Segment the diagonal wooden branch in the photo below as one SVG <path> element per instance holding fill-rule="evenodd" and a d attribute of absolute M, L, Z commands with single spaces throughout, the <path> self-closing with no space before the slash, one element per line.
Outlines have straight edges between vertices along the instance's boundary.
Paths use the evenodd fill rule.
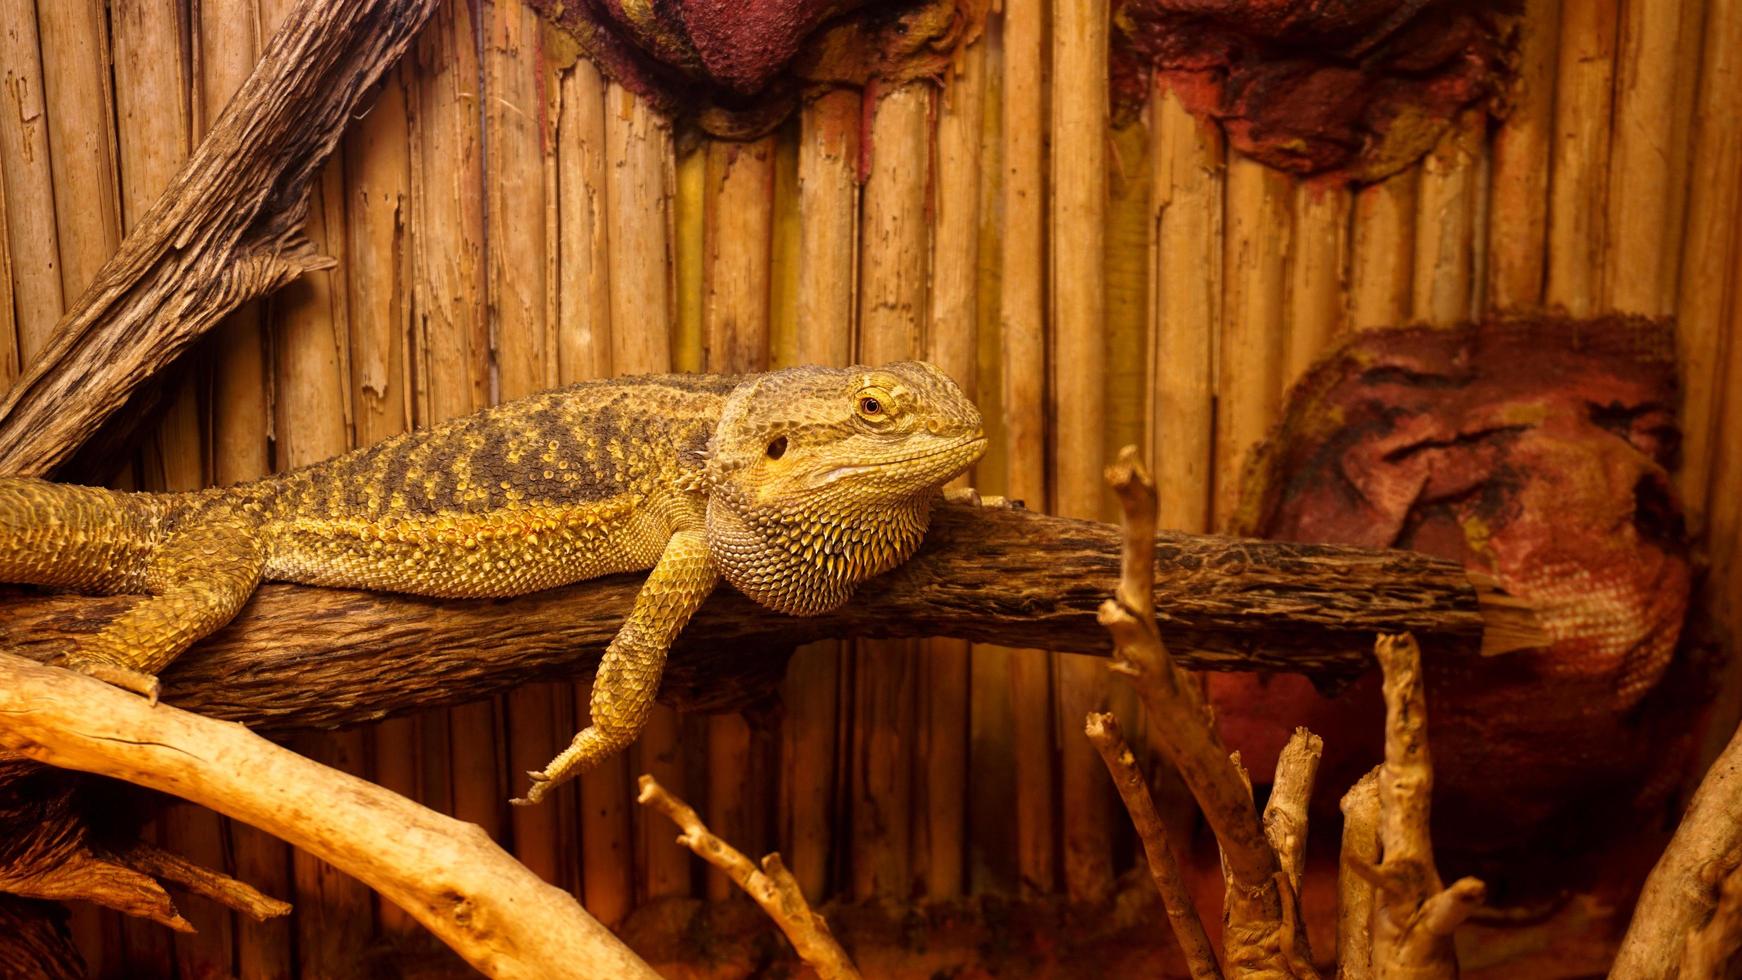
<path fill-rule="evenodd" d="M 825 919 L 809 906 L 796 879 L 786 868 L 778 853 L 767 854 L 759 866 L 709 830 L 694 809 L 664 788 L 649 774 L 640 775 L 637 802 L 663 814 L 682 830 L 676 841 L 722 871 L 765 911 L 787 937 L 802 960 L 816 972 L 820 980 L 858 980 L 860 973 L 832 934 Z"/>
<path fill-rule="evenodd" d="M 1611 971 L 1611 977 L 1650 980 L 1673 976 L 1682 949 L 1691 932 L 1706 924 L 1718 904 L 1720 886 L 1742 860 L 1742 728 L 1738 729 L 1699 785 L 1676 832 L 1647 879 Z"/>
<path fill-rule="evenodd" d="M 622 575 L 510 600 L 445 600 L 280 585 L 264 587 L 233 623 L 186 653 L 164 676 L 165 699 L 180 707 L 274 731 L 355 723 L 418 707 L 470 701 L 535 678 L 586 674 L 621 623 L 642 577 Z M 810 619 L 775 615 L 722 587 L 684 631 L 667 667 L 666 697 L 701 709 L 739 703 L 778 677 L 792 645 L 828 637 L 872 635 L 943 635 L 1012 646 L 1106 653 L 1112 643 L 1096 621 L 1096 608 L 1120 580 L 1120 531 L 1109 525 L 1010 511 L 941 505 L 922 551 L 904 567 L 865 586 L 843 610 Z M 1163 535 L 1156 538 L 1158 567 L 1151 600 L 1169 613 L 1161 632 L 1182 665 L 1198 669 L 1272 669 L 1334 679 L 1370 668 L 1371 635 L 1380 630 L 1418 629 L 1437 640 L 1434 656 L 1475 656 L 1483 621 L 1475 596 L 1457 565 L 1411 553 L 1235 540 L 1208 536 Z M 37 595 L 0 603 L 0 647 L 44 662 L 59 652 L 70 634 L 93 629 L 128 599 Z"/>
<path fill-rule="evenodd" d="M 57 326 L 47 345 L 0 405 L 0 473 L 38 475 L 52 473 L 111 418 L 123 425 L 151 416 L 133 397 L 150 397 L 152 378 L 235 306 L 332 262 L 315 254 L 302 232 L 309 185 L 374 82 L 397 61 L 439 0 L 302 0 L 287 17 L 257 67 L 171 184 Z"/>
<path fill-rule="evenodd" d="M 405 909 L 483 973 L 504 977 L 597 976 L 653 978 L 657 975 L 562 890 L 547 884 L 504 852 L 476 826 L 435 813 L 364 780 L 318 765 L 237 726 L 157 705 L 94 680 L 0 652 L 0 749 L 55 766 L 106 775 L 182 797 L 263 829 L 362 880 Z M 171 879 L 186 880 L 185 868 L 159 867 Z"/>
<path fill-rule="evenodd" d="M 1084 731 L 1101 756 L 1131 818 L 1168 917 L 1170 927 L 1179 944 L 1192 980 L 1219 980 L 1222 976 L 1216 954 L 1207 936 L 1149 789 L 1114 715 L 1110 713 L 1090 713 Z"/>

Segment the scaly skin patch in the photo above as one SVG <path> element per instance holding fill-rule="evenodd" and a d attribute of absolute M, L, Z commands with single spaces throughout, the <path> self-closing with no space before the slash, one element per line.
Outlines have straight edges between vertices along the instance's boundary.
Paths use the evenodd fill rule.
<path fill-rule="evenodd" d="M 632 742 L 645 722 L 671 642 L 721 578 L 778 612 L 815 615 L 846 603 L 857 584 L 904 561 L 918 546 L 940 487 L 979 458 L 984 446 L 980 415 L 950 380 L 928 364 L 909 362 L 878 368 L 801 368 L 747 377 L 665 376 L 590 382 L 533 396 L 255 483 L 188 494 L 133 494 L 0 477 L 0 580 L 107 593 L 140 593 L 139 601 L 64 655 L 66 665 L 155 698 L 158 673 L 189 645 L 228 622 L 262 580 L 461 598 L 513 596 L 617 572 L 653 569 L 601 663 L 591 701 L 591 725 L 533 781 L 526 804 Z"/>

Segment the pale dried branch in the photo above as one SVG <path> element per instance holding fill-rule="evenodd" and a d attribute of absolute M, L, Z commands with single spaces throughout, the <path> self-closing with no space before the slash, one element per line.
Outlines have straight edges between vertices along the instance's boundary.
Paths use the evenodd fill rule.
<path fill-rule="evenodd" d="M 478 827 L 437 814 L 364 780 L 324 767 L 271 743 L 239 725 L 211 720 L 163 705 L 151 707 L 141 698 L 89 678 L 0 652 L 0 749 L 51 765 L 105 775 L 179 796 L 271 833 L 363 881 L 406 910 L 483 973 L 504 977 L 587 975 L 652 978 L 657 975 L 563 891 L 543 882 L 489 840 Z M 185 869 L 170 869 L 170 876 L 186 878 Z"/>
<path fill-rule="evenodd" d="M 809 907 L 795 878 L 788 872 L 777 852 L 764 856 L 760 870 L 746 856 L 710 832 L 694 809 L 666 790 L 650 775 L 640 775 L 638 802 L 663 814 L 682 830 L 676 841 L 722 871 L 765 911 L 787 937 L 802 960 L 816 971 L 822 980 L 857 980 L 861 975 L 831 933 L 824 918 Z"/>
<path fill-rule="evenodd" d="M 1444 889 L 1433 858 L 1430 825 L 1432 770 L 1426 735 L 1426 710 L 1418 647 L 1412 635 L 1380 635 L 1374 647 L 1383 675 L 1383 693 L 1386 706 L 1385 759 L 1378 776 L 1380 846 L 1383 860 L 1378 869 L 1380 892 L 1373 936 L 1375 975 L 1381 979 L 1406 977 L 1415 980 L 1449 980 L 1459 974 L 1452 936 L 1457 926 L 1482 906 L 1486 889 L 1481 882 L 1467 877 Z M 1346 866 L 1359 870 L 1361 865 L 1352 858 Z"/>
<path fill-rule="evenodd" d="M 1717 905 L 1709 921 L 1689 933 L 1680 958 L 1679 977 L 1688 980 L 1696 978 L 1724 976 L 1723 972 L 1742 949 L 1742 866 L 1733 866 L 1718 889 Z"/>
<path fill-rule="evenodd" d="M 1279 756 L 1272 787 L 1262 818 L 1266 835 L 1282 869 L 1288 876 L 1292 887 L 1298 892 L 1303 866 L 1308 827 L 1308 808 L 1323 747 L 1323 739 L 1304 728 L 1297 728 Z"/>
<path fill-rule="evenodd" d="M 1742 854 L 1742 736 L 1741 727 L 1705 775 L 1671 841 L 1647 878 L 1611 972 L 1611 977 L 1650 980 L 1672 976 L 1686 938 L 1709 919 L 1718 902 L 1718 888 Z"/>
<path fill-rule="evenodd" d="M 1221 973 L 1216 957 L 1186 885 L 1178 862 L 1167 837 L 1165 825 L 1157 811 L 1144 776 L 1122 734 L 1116 718 L 1111 713 L 1092 713 L 1087 717 L 1085 733 L 1098 750 L 1133 822 L 1172 929 L 1194 980 L 1219 980 Z"/>
<path fill-rule="evenodd" d="M 1372 934 L 1375 890 L 1370 871 L 1379 859 L 1379 818 L 1378 767 L 1363 776 L 1342 798 L 1340 807 L 1344 820 L 1340 851 L 1337 910 L 1337 980 L 1370 980 L 1374 975 Z"/>

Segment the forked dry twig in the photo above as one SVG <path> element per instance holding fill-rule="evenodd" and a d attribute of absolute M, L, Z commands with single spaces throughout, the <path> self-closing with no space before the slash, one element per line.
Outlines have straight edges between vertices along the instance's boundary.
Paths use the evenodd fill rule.
<path fill-rule="evenodd" d="M 676 841 L 721 870 L 769 915 L 793 945 L 799 956 L 825 980 L 857 980 L 861 975 L 828 928 L 826 920 L 810 908 L 797 881 L 785 867 L 777 852 L 763 857 L 760 869 L 741 853 L 712 833 L 692 807 L 663 788 L 651 775 L 640 775 L 638 802 L 663 814 L 682 830 Z"/>
<path fill-rule="evenodd" d="M 1224 958 L 1231 976 L 1316 977 L 1305 932 L 1294 904 L 1294 889 L 1256 811 L 1244 772 L 1217 735 L 1198 683 L 1172 660 L 1161 641 L 1152 605 L 1156 500 L 1154 485 L 1132 446 L 1127 446 L 1106 474 L 1121 502 L 1124 522 L 1122 577 L 1115 596 L 1102 604 L 1098 620 L 1112 633 L 1116 650 L 1110 669 L 1125 675 L 1136 689 L 1151 719 L 1166 719 L 1154 732 L 1156 745 L 1177 770 L 1199 804 L 1222 850 L 1226 891 Z M 1298 790 L 1310 792 L 1311 774 L 1301 770 L 1292 777 Z"/>

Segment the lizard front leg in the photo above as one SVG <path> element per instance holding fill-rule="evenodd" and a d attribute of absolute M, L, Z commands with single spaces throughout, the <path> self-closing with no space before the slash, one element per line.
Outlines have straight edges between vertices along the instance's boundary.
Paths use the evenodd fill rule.
<path fill-rule="evenodd" d="M 591 768 L 632 743 L 642 730 L 659 687 L 666 655 L 674 639 L 719 580 L 702 529 L 683 529 L 673 535 L 636 599 L 631 612 L 603 656 L 594 682 L 590 702 L 591 725 L 575 736 L 571 744 L 541 771 L 528 773 L 533 782 L 525 797 L 511 801 L 519 806 L 539 803 L 551 788 Z"/>

